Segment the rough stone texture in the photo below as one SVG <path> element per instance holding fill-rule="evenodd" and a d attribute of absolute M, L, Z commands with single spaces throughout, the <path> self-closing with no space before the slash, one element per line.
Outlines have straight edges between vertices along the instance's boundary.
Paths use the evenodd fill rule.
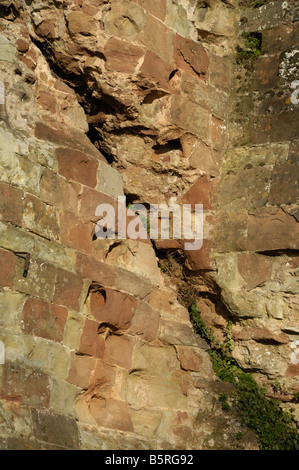
<path fill-rule="evenodd" d="M 280 380 L 294 391 L 298 383 L 298 365 L 290 363 L 291 343 L 298 339 L 298 127 L 298 105 L 291 100 L 296 75 L 298 22 L 293 2 L 286 8 L 281 0 L 242 12 L 236 2 L 213 1 L 204 5 L 192 0 L 97 0 L 61 2 L 26 2 L 18 0 L 2 2 L 0 25 L 0 86 L 4 86 L 4 100 L 0 92 L 0 261 L 0 339 L 5 344 L 5 364 L 0 366 L 1 449 L 253 449 L 258 447 L 249 432 L 239 442 L 236 437 L 241 428 L 237 416 L 225 414 L 217 398 L 221 392 L 207 353 L 207 344 L 193 332 L 187 309 L 178 302 L 176 284 L 159 269 L 157 255 L 169 250 L 177 250 L 197 292 L 217 298 L 216 304 L 199 294 L 198 303 L 208 323 L 216 327 L 220 337 L 228 315 L 234 319 L 235 359 L 247 370 L 253 370 L 259 380 Z M 153 242 L 149 240 L 95 240 L 96 206 L 101 203 L 116 205 L 116 198 L 125 194 L 129 203 L 203 203 L 205 214 L 203 249 L 183 254 L 182 240 Z M 261 56 L 236 64 L 236 46 L 244 48 L 243 31 L 263 34 Z M 24 253 L 30 253 L 29 275 L 24 276 Z"/>

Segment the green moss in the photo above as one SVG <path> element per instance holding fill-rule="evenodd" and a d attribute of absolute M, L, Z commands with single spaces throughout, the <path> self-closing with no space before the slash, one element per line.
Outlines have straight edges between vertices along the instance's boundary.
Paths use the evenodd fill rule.
<path fill-rule="evenodd" d="M 206 340 L 210 347 L 209 352 L 215 372 L 220 379 L 234 384 L 236 391 L 231 397 L 234 401 L 236 407 L 239 412 L 242 424 L 247 427 L 252 429 L 256 434 L 259 444 L 260 450 L 299 450 L 299 435 L 295 419 L 293 414 L 293 410 L 288 411 L 282 408 L 281 404 L 278 400 L 266 398 L 266 390 L 258 385 L 251 374 L 242 371 L 232 357 L 233 345 L 230 332 L 232 324 L 228 324 L 224 341 L 220 343 L 216 340 L 212 329 L 206 326 L 197 307 L 194 303 L 189 310 L 191 320 L 197 333 Z M 227 397 L 222 394 L 219 398 L 222 404 L 222 408 L 228 411 L 230 406 L 227 401 Z"/>
<path fill-rule="evenodd" d="M 241 63 L 248 60 L 251 60 L 257 57 L 261 54 L 262 37 L 261 33 L 251 32 L 242 32 L 242 41 L 243 43 L 241 48 L 240 45 L 237 49 L 237 63 Z"/>

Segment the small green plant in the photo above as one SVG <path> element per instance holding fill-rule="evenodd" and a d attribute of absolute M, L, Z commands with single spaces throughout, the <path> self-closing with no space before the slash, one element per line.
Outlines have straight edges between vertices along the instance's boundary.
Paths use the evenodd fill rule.
<path fill-rule="evenodd" d="M 219 401 L 220 401 L 222 405 L 222 409 L 225 411 L 229 411 L 231 407 L 230 406 L 228 402 L 228 398 L 227 394 L 222 393 L 219 397 Z"/>
<path fill-rule="evenodd" d="M 237 62 L 242 63 L 246 60 L 251 60 L 257 57 L 261 54 L 261 50 L 262 38 L 261 33 L 249 32 L 243 32 L 242 35 L 243 43 L 242 47 L 239 46 L 237 50 Z"/>
<path fill-rule="evenodd" d="M 236 391 L 231 394 L 231 398 L 240 414 L 242 424 L 247 427 L 252 429 L 256 434 L 259 444 L 260 450 L 299 450 L 299 435 L 293 409 L 289 410 L 283 409 L 280 402 L 276 399 L 269 399 L 266 395 L 266 389 L 259 386 L 250 373 L 246 373 L 237 365 L 232 356 L 233 345 L 231 331 L 232 324 L 228 323 L 225 334 L 225 340 L 221 343 L 216 340 L 213 330 L 205 324 L 201 317 L 200 312 L 196 304 L 192 304 L 190 308 L 190 317 L 196 332 L 206 340 L 210 347 L 209 352 L 215 372 L 220 379 L 226 381 L 233 383 Z M 222 404 L 222 408 L 229 411 L 228 397 L 223 394 L 219 398 Z"/>

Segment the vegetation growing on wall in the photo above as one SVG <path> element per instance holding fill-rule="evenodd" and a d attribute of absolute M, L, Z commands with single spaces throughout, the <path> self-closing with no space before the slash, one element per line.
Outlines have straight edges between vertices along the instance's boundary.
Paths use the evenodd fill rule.
<path fill-rule="evenodd" d="M 234 384 L 236 391 L 232 394 L 230 398 L 240 414 L 243 425 L 253 430 L 256 434 L 259 444 L 261 450 L 299 450 L 299 435 L 292 409 L 290 411 L 283 409 L 280 403 L 277 399 L 270 399 L 266 397 L 266 390 L 258 385 L 250 373 L 247 373 L 240 369 L 232 356 L 233 347 L 231 331 L 232 324 L 229 322 L 225 333 L 225 337 L 222 343 L 216 340 L 212 328 L 208 327 L 202 319 L 198 308 L 194 302 L 189 309 L 191 319 L 195 330 L 202 338 L 206 340 L 210 347 L 209 352 L 214 369 L 217 375 L 220 379 Z M 220 399 L 223 409 L 229 411 L 229 405 L 226 397 L 221 396 Z"/>

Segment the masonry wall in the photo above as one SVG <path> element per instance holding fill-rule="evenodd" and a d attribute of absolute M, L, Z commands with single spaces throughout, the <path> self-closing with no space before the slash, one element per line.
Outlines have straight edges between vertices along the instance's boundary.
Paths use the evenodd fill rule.
<path fill-rule="evenodd" d="M 6 0 L 0 8 L 0 78 L 5 90 L 4 104 L 0 104 L 1 163 L 0 186 L 0 307 L 0 340 L 5 344 L 5 361 L 0 370 L 1 447 L 12 449 L 249 449 L 258 447 L 250 431 L 240 440 L 235 439 L 241 427 L 237 416 L 223 412 L 218 397 L 228 386 L 217 381 L 208 356 L 206 343 L 194 334 L 187 309 L 179 303 L 176 283 L 161 272 L 156 254 L 176 249 L 182 254 L 183 240 L 121 241 L 95 239 L 96 206 L 104 202 L 116 206 L 117 197 L 125 194 L 129 202 L 156 203 L 203 203 L 205 212 L 203 249 L 183 253 L 184 267 L 199 293 L 198 304 L 204 317 L 221 335 L 229 314 L 235 321 L 236 358 L 245 369 L 258 370 L 262 378 L 291 377 L 287 384 L 295 393 L 297 368 L 288 368 L 292 341 L 297 337 L 295 280 L 297 227 L 294 215 L 296 184 L 294 180 L 295 148 L 291 140 L 297 138 L 288 125 L 278 137 L 277 112 L 270 113 L 273 122 L 265 134 L 253 130 L 266 118 L 264 90 L 279 94 L 272 101 L 280 104 L 281 90 L 288 94 L 288 86 L 281 75 L 273 79 L 271 62 L 284 64 L 278 39 L 274 60 L 266 47 L 284 32 L 291 43 L 283 52 L 290 51 L 297 24 L 294 8 L 288 14 L 289 27 L 280 24 L 281 2 L 265 7 L 265 24 L 254 16 L 263 10 L 246 10 L 246 28 L 255 30 L 254 21 L 263 29 L 262 55 L 248 65 L 236 64 L 236 52 L 242 43 L 238 26 L 243 15 L 235 2 L 168 0 L 130 1 L 107 0 L 32 2 Z M 268 349 L 276 361 L 257 366 L 256 354 L 267 354 Z M 292 121 L 298 109 L 287 102 L 284 110 Z M 277 227 L 277 210 L 291 238 Z M 293 187 L 291 201 L 277 186 Z M 31 255 L 28 275 L 24 278 L 25 254 Z M 279 301 L 288 313 L 282 316 Z M 271 73 L 263 75 L 267 63 Z M 262 231 L 269 227 L 270 238 Z M 275 16 L 267 10 L 276 7 Z M 266 176 L 273 184 L 264 184 Z"/>

